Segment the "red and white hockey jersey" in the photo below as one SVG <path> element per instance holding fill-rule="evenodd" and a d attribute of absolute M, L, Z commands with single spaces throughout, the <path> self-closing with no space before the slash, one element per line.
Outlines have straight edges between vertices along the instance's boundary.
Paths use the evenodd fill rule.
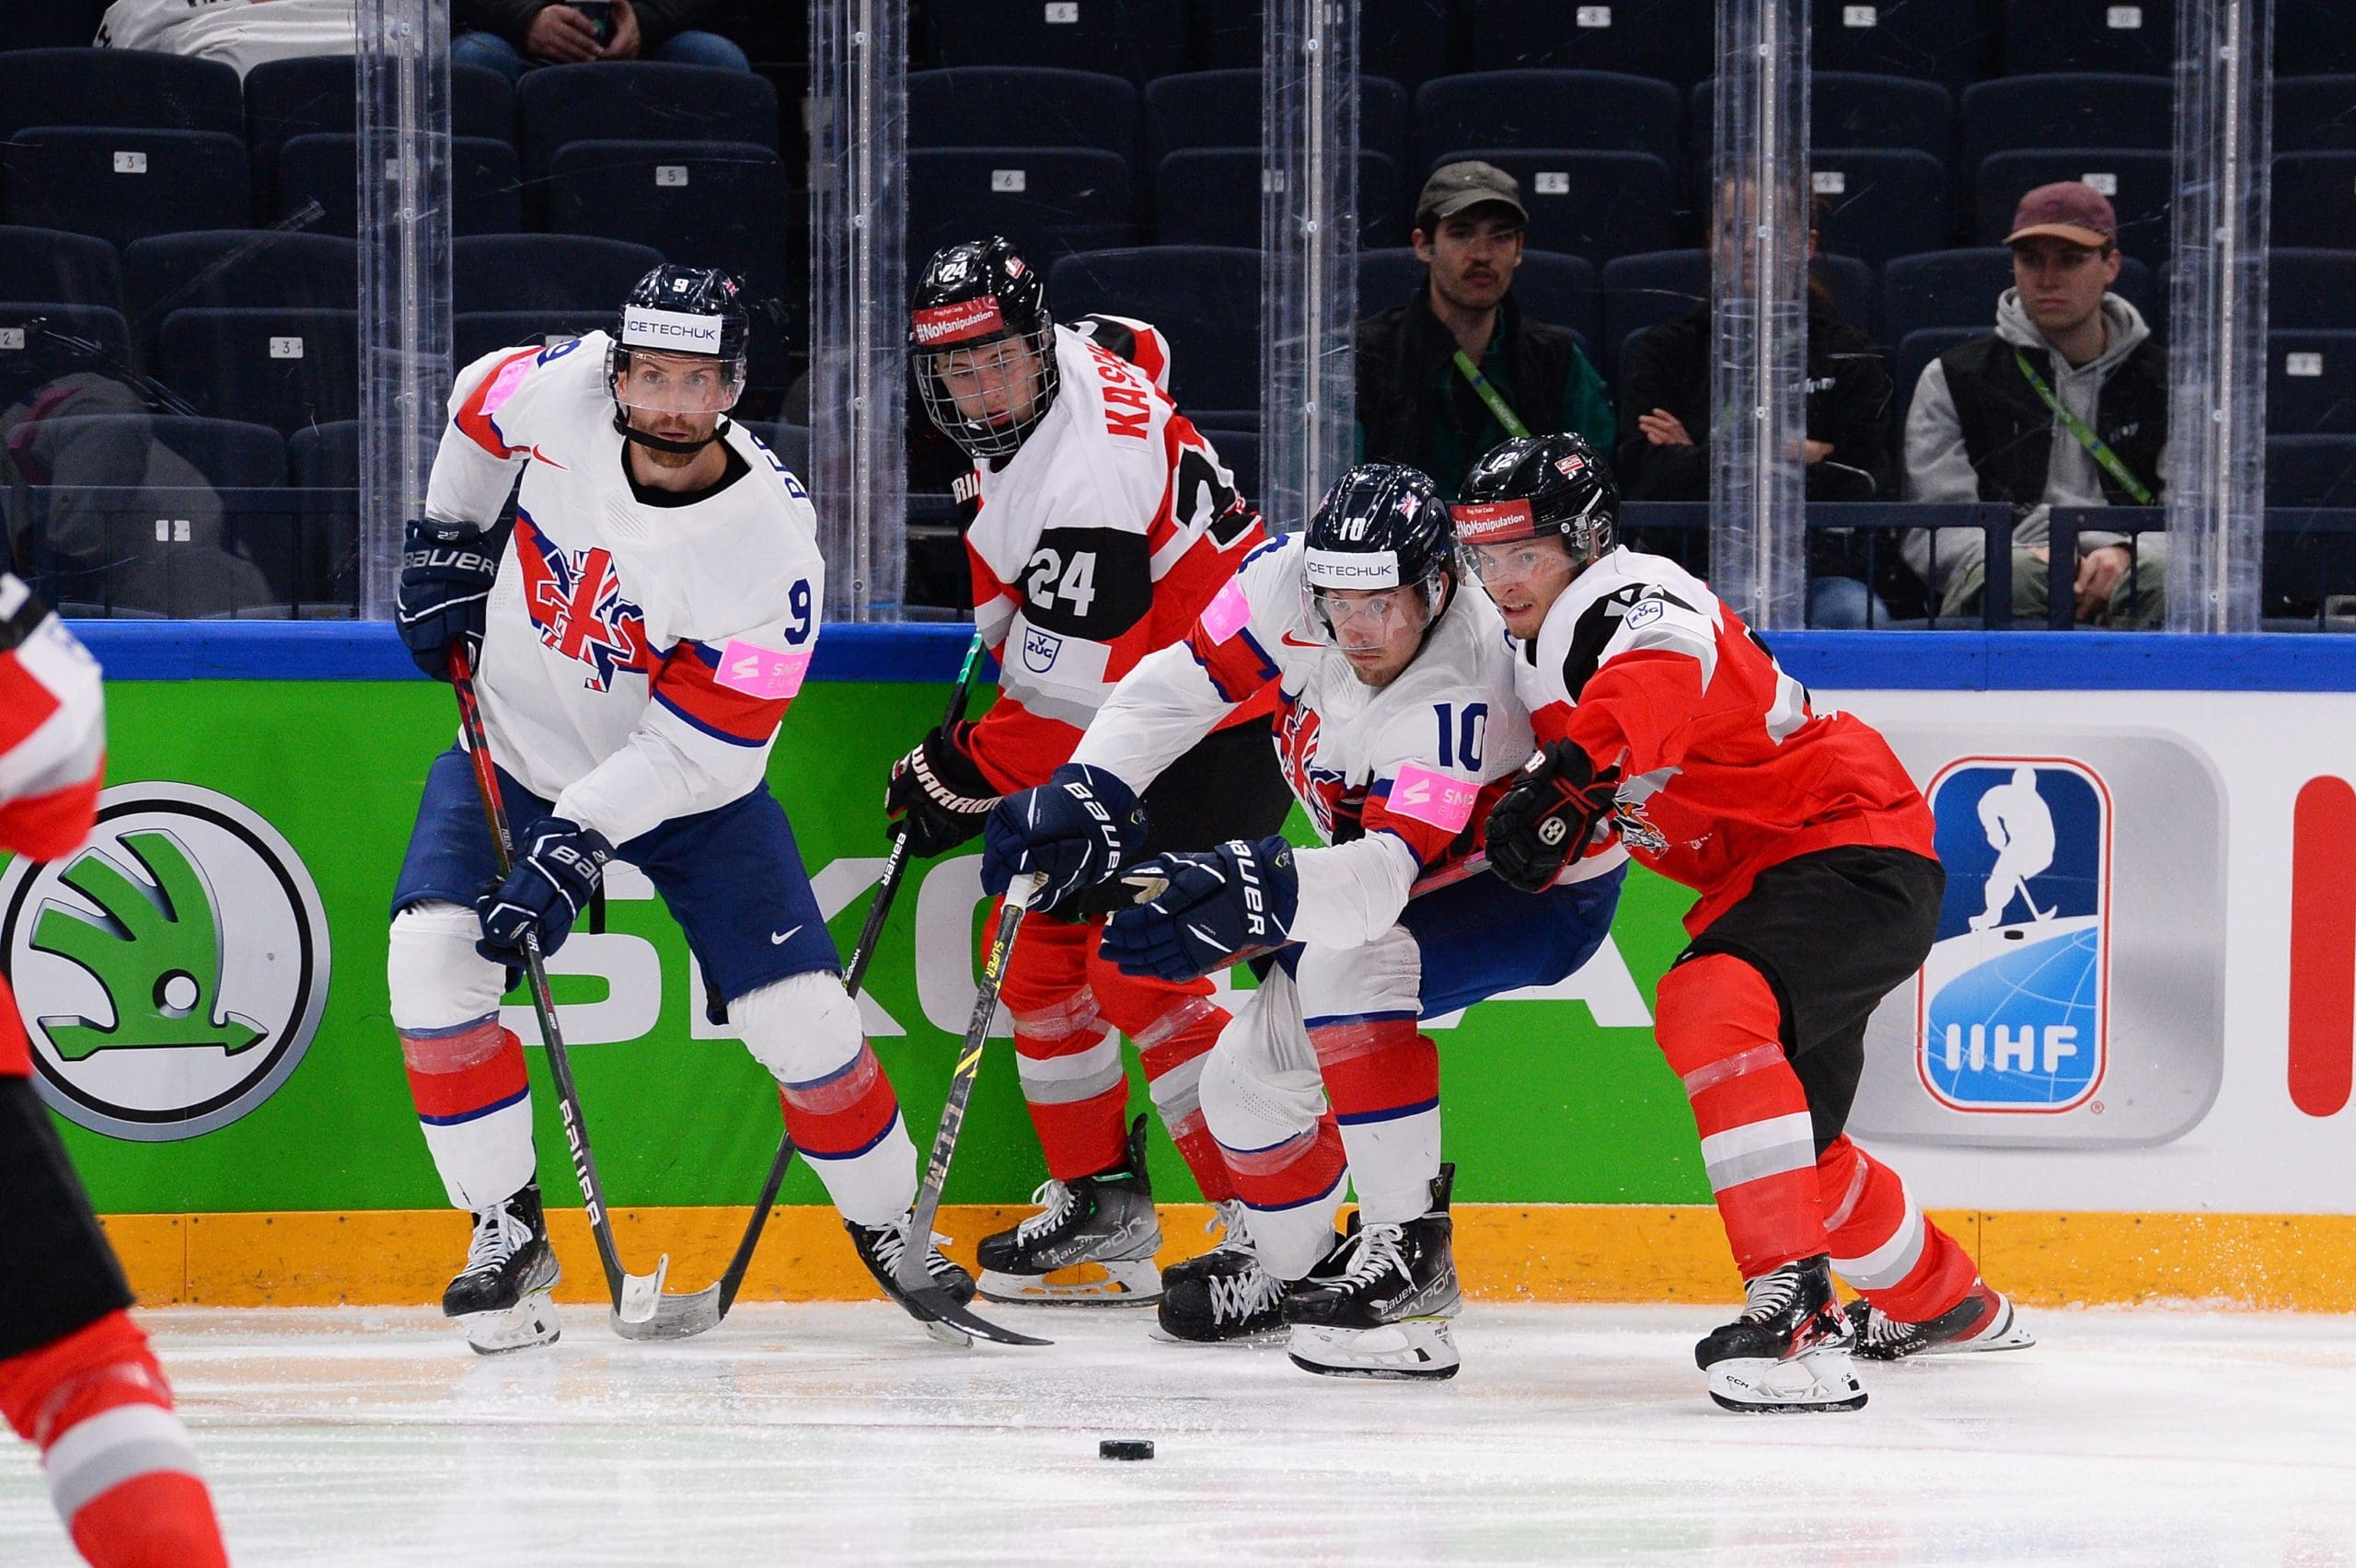
<path fill-rule="evenodd" d="M 1566 739 L 1582 747 L 1597 769 L 1621 769 L 1616 824 L 1620 839 L 1639 861 L 1703 894 L 1685 920 L 1696 936 L 1747 893 L 1759 871 L 1796 856 L 1843 845 L 1886 846 L 1934 856 L 1932 814 L 1879 732 L 1851 714 L 1814 711 L 1806 687 L 1779 668 L 1764 643 L 1700 581 L 1669 560 L 1623 548 L 1589 565 L 1553 605 L 1534 643 L 1524 644 L 1516 673 L 1542 744 Z"/>
<path fill-rule="evenodd" d="M 40 861 L 60 859 L 78 848 L 91 831 L 104 767 L 104 715 L 99 667 L 90 654 L 17 576 L 0 571 L 0 850 Z M 32 1071 L 28 1041 L 5 978 L 0 976 L 0 1077 L 26 1077 Z"/>
<path fill-rule="evenodd" d="M 1515 650 L 1495 608 L 1482 594 L 1457 592 L 1413 663 L 1387 686 L 1369 686 L 1311 620 L 1304 595 L 1304 545 L 1293 535 L 1255 551 L 1177 646 L 1152 654 L 1115 687 L 1073 758 L 1109 770 L 1139 791 L 1222 718 L 1265 694 L 1274 694 L 1279 761 L 1327 847 L 1297 853 L 1301 894 L 1290 935 L 1324 947 L 1351 948 L 1371 940 L 1396 923 L 1417 881 L 1460 865 L 1478 849 L 1481 824 L 1533 745 L 1530 717 L 1515 688 Z M 1574 868 L 1565 881 L 1600 874 L 1625 858 L 1609 845 Z"/>
<path fill-rule="evenodd" d="M 759 784 L 780 720 L 803 682 L 817 636 L 826 584 L 813 512 L 800 483 L 750 432 L 733 422 L 722 437 L 746 470 L 721 488 L 676 505 L 641 498 L 629 482 L 605 375 L 606 334 L 595 332 L 546 349 L 495 352 L 460 372 L 429 487 L 427 512 L 437 520 L 486 524 L 498 514 L 519 467 L 523 471 L 514 534 L 490 596 L 477 686 L 496 761 L 562 815 L 622 844 L 668 819 L 719 808 Z"/>
<path fill-rule="evenodd" d="M 978 628 L 1000 661 L 1002 696 L 972 732 L 969 747 L 986 776 L 1002 791 L 1037 785 L 1066 759 L 1113 686 L 1149 652 L 1178 640 L 1265 532 L 1215 452 L 1161 389 L 1168 357 L 1160 334 L 1144 324 L 1104 317 L 1055 328 L 1058 386 L 1054 405 L 1013 456 L 978 464 L 961 490 L 975 509 L 965 536 Z"/>

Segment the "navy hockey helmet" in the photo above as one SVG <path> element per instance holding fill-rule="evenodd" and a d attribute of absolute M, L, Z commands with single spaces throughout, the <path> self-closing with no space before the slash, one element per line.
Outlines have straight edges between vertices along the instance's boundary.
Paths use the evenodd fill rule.
<path fill-rule="evenodd" d="M 1466 553 L 1466 571 L 1477 575 L 1474 548 L 1537 537 L 1561 537 L 1576 569 L 1609 553 L 1618 544 L 1620 499 L 1615 480 L 1586 438 L 1573 432 L 1510 439 L 1484 454 L 1466 476 L 1452 515 L 1458 537 Z"/>
<path fill-rule="evenodd" d="M 628 439 L 659 450 L 684 455 L 696 454 L 725 430 L 725 421 L 715 421 L 713 434 L 703 442 L 685 443 L 664 439 L 632 427 L 628 417 L 632 406 L 671 411 L 723 413 L 733 407 L 745 386 L 751 317 L 741 283 L 726 271 L 665 263 L 648 272 L 634 285 L 618 316 L 607 353 L 607 380 L 616 405 L 615 427 Z M 626 401 L 623 386 L 636 352 L 712 357 L 718 363 L 718 385 L 698 391 L 681 390 L 687 403 L 657 398 L 635 386 Z"/>
<path fill-rule="evenodd" d="M 1011 457 L 1053 406 L 1057 386 L 1053 319 L 1045 300 L 1045 281 L 1001 236 L 948 246 L 930 257 L 916 285 L 907 340 L 910 369 L 925 410 L 936 428 L 972 458 Z M 953 373 L 959 379 L 956 392 L 946 377 Z"/>
<path fill-rule="evenodd" d="M 1445 609 L 1450 590 L 1456 535 L 1449 506 L 1431 479 L 1417 469 L 1398 464 L 1366 464 L 1350 469 L 1329 489 L 1311 520 L 1304 541 L 1304 593 L 1311 622 L 1345 650 L 1369 647 L 1378 630 L 1387 638 L 1390 627 L 1369 628 L 1360 636 L 1345 636 L 1337 625 L 1335 591 L 1405 590 L 1403 611 L 1420 621 L 1416 630 L 1426 630 Z"/>

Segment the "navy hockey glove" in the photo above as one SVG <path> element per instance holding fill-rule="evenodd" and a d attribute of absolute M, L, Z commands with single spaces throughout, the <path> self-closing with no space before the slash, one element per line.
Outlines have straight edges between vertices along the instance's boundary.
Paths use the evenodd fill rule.
<path fill-rule="evenodd" d="M 603 867 L 613 856 L 613 847 L 602 834 L 554 816 L 535 824 L 525 852 L 514 861 L 505 882 L 488 884 L 475 902 L 484 935 L 476 944 L 478 952 L 489 961 L 515 968 L 523 963 L 525 934 L 536 931 L 543 958 L 555 954 L 599 885 Z"/>
<path fill-rule="evenodd" d="M 1619 777 L 1616 767 L 1598 777 L 1585 751 L 1570 742 L 1557 742 L 1533 755 L 1512 787 L 1498 800 L 1486 819 L 1484 837 L 1490 869 L 1510 885 L 1528 894 L 1542 892 L 1553 882 L 1571 855 L 1580 850 L 1612 813 Z"/>
<path fill-rule="evenodd" d="M 1145 836 L 1145 814 L 1132 790 L 1108 770 L 1069 762 L 1057 768 L 1045 784 L 1006 797 L 986 821 L 982 886 L 992 894 L 1004 894 L 1014 875 L 1037 873 L 1045 879 L 1032 906 L 1050 909 L 1080 890 L 1092 886 L 1129 863 L 1142 847 Z"/>
<path fill-rule="evenodd" d="M 449 647 L 465 638 L 470 654 L 484 635 L 486 599 L 495 578 L 504 541 L 502 532 L 482 530 L 468 525 L 411 518 L 406 524 L 397 607 L 398 632 L 420 669 L 432 679 L 449 680 Z"/>
<path fill-rule="evenodd" d="M 1127 974 L 1182 983 L 1209 974 L 1240 957 L 1284 945 L 1299 903 L 1299 880 L 1291 846 L 1280 837 L 1267 837 L 1254 844 L 1237 839 L 1207 852 L 1161 855 L 1139 862 L 1120 879 L 1134 890 L 1138 903 L 1112 916 L 1101 942 L 1101 953 Z"/>
<path fill-rule="evenodd" d="M 939 856 L 981 834 L 985 821 L 1001 798 L 964 749 L 964 742 L 974 726 L 969 722 L 932 731 L 918 745 L 895 763 L 887 788 L 886 803 L 889 836 L 907 836 L 911 854 L 923 859 Z"/>

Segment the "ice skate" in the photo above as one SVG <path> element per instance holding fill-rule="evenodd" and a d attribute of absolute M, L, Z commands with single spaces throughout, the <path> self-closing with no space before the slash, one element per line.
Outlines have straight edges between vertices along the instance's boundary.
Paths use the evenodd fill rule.
<path fill-rule="evenodd" d="M 445 1315 L 459 1320 L 470 1345 L 479 1354 L 492 1355 L 555 1342 L 561 1332 L 550 1296 L 560 1276 L 560 1267 L 548 1238 L 539 1187 L 533 1182 L 498 1203 L 475 1211 L 475 1229 L 465 1266 L 446 1287 L 442 1305 Z"/>
<path fill-rule="evenodd" d="M 1154 1261 L 1161 1235 L 1144 1162 L 1144 1117 L 1133 1124 L 1123 1167 L 1070 1182 L 1048 1181 L 1033 1194 L 1041 1210 L 1011 1229 L 985 1238 L 978 1246 L 979 1294 L 990 1300 L 1014 1304 L 1148 1305 L 1161 1297 L 1163 1281 Z"/>
<path fill-rule="evenodd" d="M 1281 1312 L 1290 1330 L 1288 1351 L 1295 1365 L 1321 1375 L 1392 1379 L 1438 1379 L 1454 1377 L 1461 1361 L 1448 1321 L 1461 1309 L 1461 1293 L 1452 1258 L 1452 1222 L 1448 1212 L 1454 1168 L 1445 1164 L 1431 1186 L 1431 1204 L 1425 1214 L 1404 1224 L 1360 1224 L 1342 1243 L 1335 1254 L 1288 1294 Z"/>
<path fill-rule="evenodd" d="M 1206 1343 L 1266 1339 L 1284 1327 L 1281 1308 L 1287 1286 L 1261 1268 L 1248 1228 L 1248 1212 L 1241 1201 L 1230 1199 L 1215 1205 L 1223 1234 L 1219 1246 L 1208 1252 L 1163 1271 L 1155 1337 L 1173 1342 Z"/>
<path fill-rule="evenodd" d="M 1873 1361 L 1895 1361 L 1921 1355 L 1949 1355 L 2025 1348 L 2037 1343 L 2006 1297 L 1976 1279 L 1971 1292 L 1952 1309 L 1926 1321 L 1912 1323 L 1897 1320 L 1861 1298 L 1848 1305 L 1848 1319 L 1856 1339 L 1855 1355 Z"/>
<path fill-rule="evenodd" d="M 906 1305 L 907 1296 L 894 1275 L 907 1244 L 913 1217 L 913 1208 L 890 1224 L 872 1227 L 848 1220 L 844 1222 L 860 1256 L 880 1286 L 893 1300 Z M 930 1275 L 960 1307 L 971 1302 L 976 1291 L 973 1277 L 941 1251 L 940 1243 L 947 1239 L 936 1233 L 931 1238 L 925 1265 Z"/>
<path fill-rule="evenodd" d="M 1819 1254 L 1779 1267 L 1747 1282 L 1748 1304 L 1739 1318 L 1707 1336 L 1695 1346 L 1696 1364 L 1708 1374 L 1710 1397 L 1725 1409 L 1751 1413 L 1861 1409 L 1867 1399 L 1848 1364 L 1855 1335 L 1833 1297 L 1828 1256 Z"/>

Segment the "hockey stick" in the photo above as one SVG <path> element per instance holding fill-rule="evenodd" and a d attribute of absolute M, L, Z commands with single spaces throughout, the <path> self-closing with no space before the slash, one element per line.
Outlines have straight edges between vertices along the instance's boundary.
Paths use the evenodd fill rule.
<path fill-rule="evenodd" d="M 1033 874 L 1016 877 L 1004 900 L 917 1202 L 907 1244 L 896 1265 L 894 1277 L 912 1305 L 937 1320 L 927 1325 L 943 1339 L 955 1331 L 961 1344 L 973 1335 L 1009 1344 L 1041 1346 L 1051 1342 L 1018 1333 L 987 1322 L 956 1303 L 930 1276 L 927 1264 L 931 1229 L 977 1072 L 1015 939 L 1027 906 L 1042 886 L 1043 877 Z"/>
<path fill-rule="evenodd" d="M 525 969 L 550 1071 L 558 1089 L 569 1150 L 606 1279 L 615 1332 L 631 1339 L 678 1337 L 660 1327 L 664 1309 L 693 1297 L 664 1297 L 661 1287 L 667 1272 L 667 1254 L 661 1257 L 652 1275 L 629 1274 L 622 1266 L 614 1239 L 536 931 L 524 935 Z M 450 669 L 464 732 L 502 877 L 510 873 L 513 840 L 480 714 L 470 660 L 462 643 L 449 650 Z"/>

